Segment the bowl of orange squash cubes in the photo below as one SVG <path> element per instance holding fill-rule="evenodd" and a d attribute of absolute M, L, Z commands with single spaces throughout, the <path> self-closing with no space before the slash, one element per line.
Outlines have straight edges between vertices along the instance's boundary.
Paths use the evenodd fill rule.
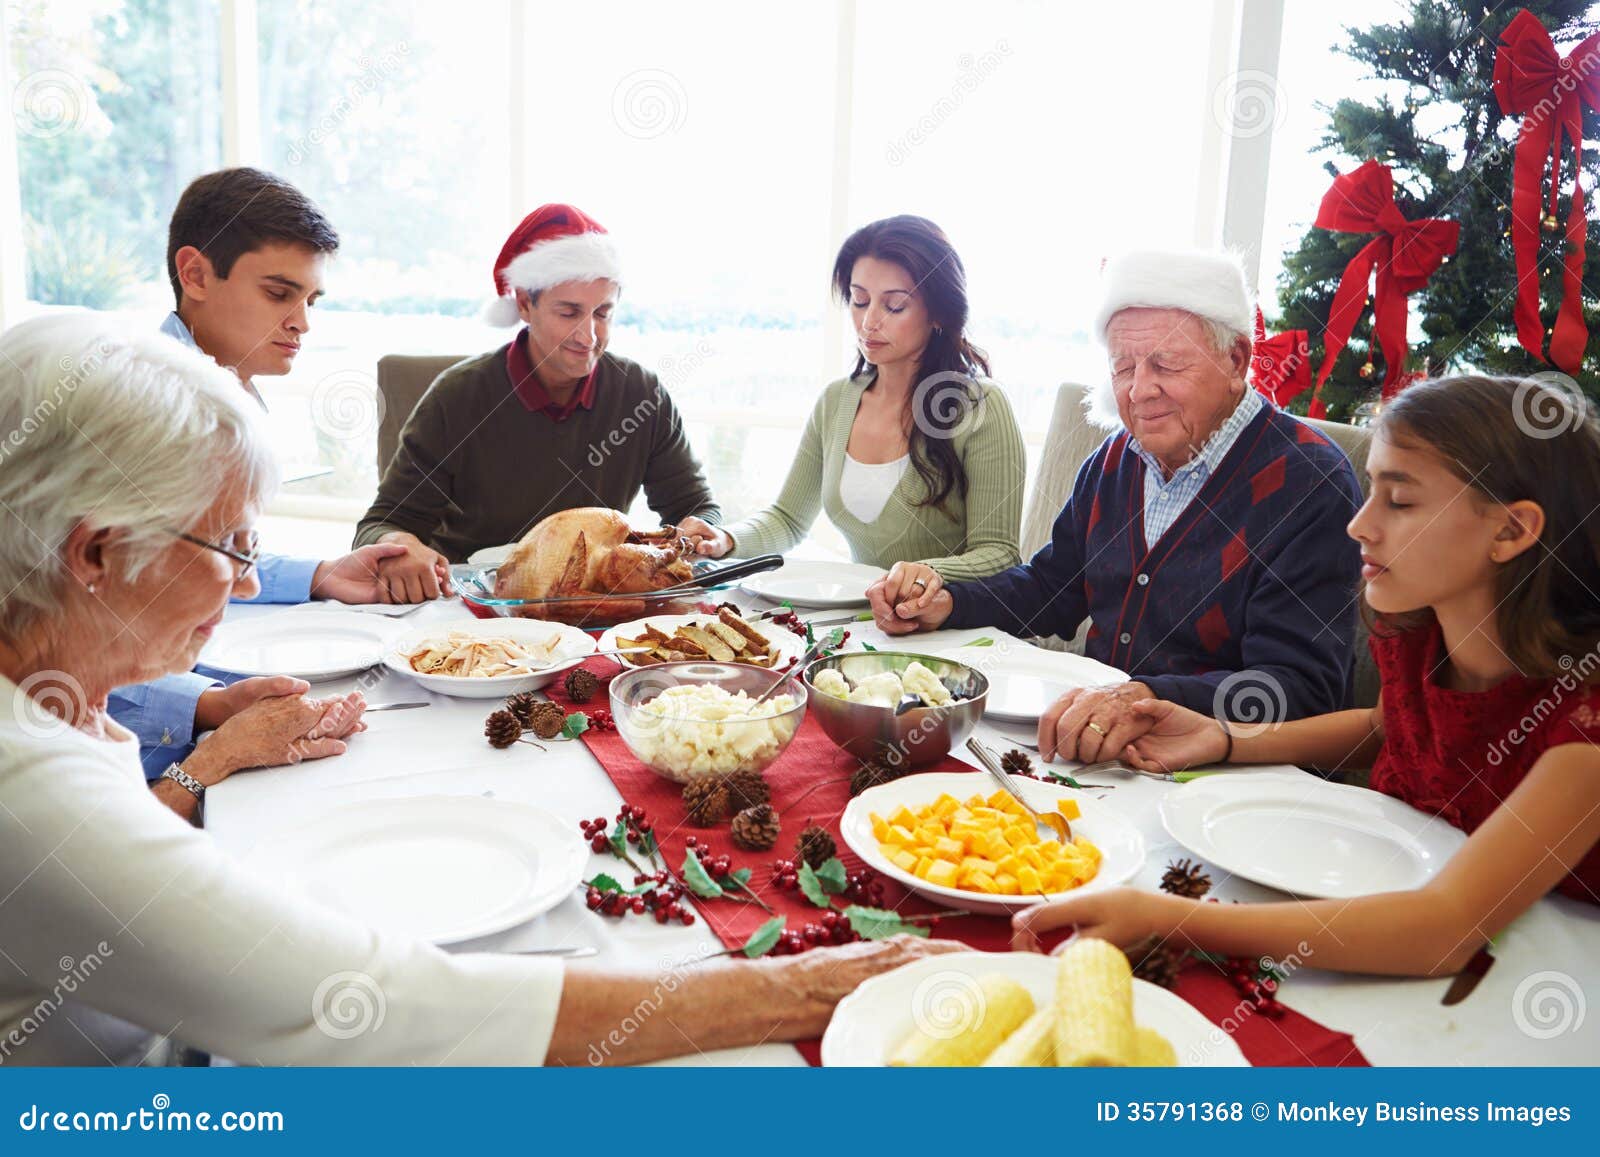
<path fill-rule="evenodd" d="M 1024 809 L 982 772 L 940 772 L 911 775 L 871 789 L 852 800 L 840 820 L 843 841 L 871 867 L 937 904 L 977 913 L 1005 914 L 1062 896 L 1124 883 L 1139 870 L 1145 859 L 1144 839 L 1133 825 L 1087 792 L 1048 782 L 1025 781 L 1019 789 L 1036 812 L 1054 811 L 1067 819 L 1072 838 L 1065 842 L 1037 825 Z"/>

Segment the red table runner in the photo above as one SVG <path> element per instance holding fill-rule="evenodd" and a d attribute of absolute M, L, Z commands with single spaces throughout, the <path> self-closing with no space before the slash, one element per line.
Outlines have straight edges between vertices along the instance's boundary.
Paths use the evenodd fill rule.
<path fill-rule="evenodd" d="M 728 825 L 702 829 L 687 824 L 680 786 L 640 764 L 617 732 L 590 729 L 581 738 L 627 802 L 647 810 L 663 856 L 674 871 L 683 865 L 687 837 L 732 856 L 735 865 L 752 868 L 751 888 L 795 930 L 822 914 L 799 893 L 780 890 L 771 884 L 771 860 L 794 859 L 794 839 L 812 821 L 828 829 L 839 844 L 838 854 L 850 871 L 865 866 L 839 839 L 839 821 L 849 800 L 849 779 L 859 764 L 830 740 L 809 714 L 783 755 L 764 773 L 783 826 L 779 842 L 769 853 L 750 853 L 733 846 Z M 1223 974 L 1199 962 L 1183 971 L 1175 990 L 1209 1019 L 1228 1030 L 1252 1065 L 1366 1066 L 1367 1062 L 1349 1034 L 1336 1032 L 1286 1007 L 1279 1020 L 1253 1014 Z M 770 916 L 756 904 L 715 900 L 697 902 L 697 910 L 726 947 L 740 946 Z M 1009 951 L 1011 927 L 1005 918 L 986 914 L 941 918 L 935 935 L 960 941 L 979 951 Z M 885 892 L 883 906 L 909 915 L 937 910 L 887 876 L 880 876 Z M 590 704 L 572 705 L 558 681 L 546 693 L 569 710 L 605 709 L 605 682 Z M 975 791 L 986 793 L 984 774 L 948 756 L 932 770 L 973 774 Z M 619 669 L 610 659 L 594 659 L 583 665 L 604 680 Z M 798 1047 L 812 1064 L 818 1063 L 819 1042 L 803 1042 Z"/>

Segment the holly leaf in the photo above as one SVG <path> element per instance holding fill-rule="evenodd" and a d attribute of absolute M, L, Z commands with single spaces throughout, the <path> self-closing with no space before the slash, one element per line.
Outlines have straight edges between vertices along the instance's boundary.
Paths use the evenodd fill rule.
<path fill-rule="evenodd" d="M 839 857 L 831 857 L 816 869 L 816 875 L 824 890 L 831 895 L 843 894 L 847 886 L 847 875 L 845 867 Z"/>
<path fill-rule="evenodd" d="M 737 887 L 747 887 L 748 883 L 752 876 L 752 870 L 749 868 L 741 868 L 733 871 L 723 878 L 724 880 L 730 882 Z"/>
<path fill-rule="evenodd" d="M 778 941 L 786 925 L 786 919 L 780 915 L 766 921 L 754 932 L 742 947 L 741 950 L 746 957 L 753 959 L 765 955 Z"/>
<path fill-rule="evenodd" d="M 653 856 L 658 849 L 658 845 L 656 841 L 652 830 L 640 833 L 639 846 L 642 852 L 648 856 Z"/>
<path fill-rule="evenodd" d="M 565 716 L 560 735 L 562 739 L 575 739 L 589 728 L 589 721 L 587 715 L 581 712 L 574 712 Z"/>
<path fill-rule="evenodd" d="M 869 652 L 875 652 L 879 649 L 868 643 L 862 642 L 861 645 L 864 651 Z"/>
<path fill-rule="evenodd" d="M 802 861 L 797 874 L 799 889 L 812 904 L 821 908 L 832 908 L 829 896 L 816 872 L 808 862 Z"/>
<path fill-rule="evenodd" d="M 707 899 L 721 897 L 724 893 L 724 888 L 715 881 L 703 865 L 693 849 L 688 849 L 682 870 L 683 877 L 690 889 L 696 896 Z"/>
<path fill-rule="evenodd" d="M 1077 789 L 1083 789 L 1084 785 L 1069 774 L 1051 769 L 1047 769 L 1051 779 L 1063 783 L 1067 786 Z"/>
<path fill-rule="evenodd" d="M 609 844 L 612 851 L 616 856 L 625 860 L 627 859 L 626 822 L 619 818 L 609 837 Z"/>
<path fill-rule="evenodd" d="M 586 882 L 587 886 L 595 888 L 603 892 L 618 892 L 623 891 L 622 885 L 615 879 L 606 873 L 599 873 L 591 880 Z"/>
<path fill-rule="evenodd" d="M 866 940 L 879 940 L 902 934 L 924 937 L 929 936 L 929 928 L 907 921 L 894 911 L 852 904 L 844 910 L 844 915 L 852 930 Z"/>

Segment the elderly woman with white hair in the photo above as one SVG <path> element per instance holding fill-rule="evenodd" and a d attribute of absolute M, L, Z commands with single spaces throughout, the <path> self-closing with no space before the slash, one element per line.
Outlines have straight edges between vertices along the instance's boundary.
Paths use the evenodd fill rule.
<path fill-rule="evenodd" d="M 1284 413 L 1248 386 L 1253 309 L 1241 262 L 1231 253 L 1145 250 L 1108 262 L 1094 329 L 1108 348 L 1109 377 L 1087 400 L 1091 419 L 1114 430 L 1084 465 L 1044 547 L 1030 561 L 986 579 L 945 585 L 929 568 L 899 565 L 868 591 L 877 624 L 888 633 L 994 625 L 1023 637 L 1055 635 L 1069 640 L 1088 617 L 1087 655 L 1132 674 L 1123 685 L 1071 690 L 1044 711 L 1038 729 L 1041 756 L 1093 761 L 1119 758 L 1152 724 L 1140 701 L 1162 698 L 1222 719 L 1279 722 L 1346 708 L 1352 695 L 1359 550 L 1344 529 L 1363 501 L 1353 469 L 1342 451 L 1310 426 Z"/>
<path fill-rule="evenodd" d="M 249 595 L 254 519 L 275 478 L 272 462 L 234 380 L 204 358 L 162 338 L 122 332 L 88 315 L 30 321 L 0 339 L 0 694 L 12 705 L 0 716 L 0 932 L 8 966 L 0 971 L 0 1063 L 137 1063 L 161 1034 L 236 1060 L 255 1063 L 468 1064 L 582 1062 L 597 1041 L 649 998 L 661 1011 L 604 1056 L 611 1062 L 640 1061 L 684 1051 L 818 1035 L 838 999 L 869 975 L 948 946 L 900 940 L 854 945 L 774 961 L 705 964 L 665 985 L 651 975 L 566 970 L 554 960 L 457 954 L 375 932 L 250 874 L 155 799 L 145 785 L 134 738 L 106 715 L 106 696 L 113 687 L 190 666 L 232 595 Z M 288 695 L 242 714 L 200 745 L 168 791 L 184 793 L 239 768 L 338 751 L 350 719 L 329 722 L 327 706 Z M 352 994 L 383 999 L 382 1032 L 323 1031 L 327 1012 Z"/>

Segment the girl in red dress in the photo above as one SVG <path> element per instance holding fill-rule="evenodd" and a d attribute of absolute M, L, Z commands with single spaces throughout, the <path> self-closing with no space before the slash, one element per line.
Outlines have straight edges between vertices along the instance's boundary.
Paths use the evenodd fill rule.
<path fill-rule="evenodd" d="M 1451 975 L 1526 908 L 1553 890 L 1600 904 L 1600 425 L 1580 400 L 1535 381 L 1464 376 L 1413 385 L 1387 405 L 1375 425 L 1368 464 L 1372 494 L 1347 529 L 1362 546 L 1364 597 L 1373 622 L 1371 647 L 1383 682 L 1379 705 L 1248 730 L 1153 698 L 1134 705 L 1155 727 L 1123 752 L 1123 760 L 1153 771 L 1229 762 L 1372 769 L 1370 786 L 1447 820 L 1471 836 L 1436 876 L 1420 889 L 1341 900 L 1219 905 L 1126 888 L 1036 906 L 1014 918 L 1014 946 L 1037 951 L 1040 933 L 1066 926 L 1125 946 L 1153 934 L 1172 943 L 1230 956 L 1301 954 L 1327 969 L 1408 975 Z"/>

